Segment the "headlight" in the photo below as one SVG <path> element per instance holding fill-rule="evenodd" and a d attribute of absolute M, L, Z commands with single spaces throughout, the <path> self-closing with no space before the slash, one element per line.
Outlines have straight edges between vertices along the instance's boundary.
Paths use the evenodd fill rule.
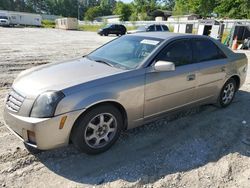
<path fill-rule="evenodd" d="M 34 104 L 30 115 L 31 117 L 44 118 L 53 117 L 56 109 L 57 105 L 64 96 L 65 95 L 61 92 L 49 91 L 50 92 L 41 93 L 43 94 L 39 95 Z"/>

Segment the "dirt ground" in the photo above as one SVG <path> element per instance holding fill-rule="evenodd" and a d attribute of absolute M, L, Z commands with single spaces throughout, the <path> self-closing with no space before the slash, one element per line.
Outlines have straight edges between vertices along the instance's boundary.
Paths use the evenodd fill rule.
<path fill-rule="evenodd" d="M 250 145 L 245 144 L 244 140 L 250 136 L 250 70 L 246 82 L 237 94 L 233 103 L 229 108 L 219 109 L 210 105 L 197 108 L 168 117 L 124 133 L 115 145 L 108 152 L 95 156 L 91 156 L 80 153 L 71 145 L 63 148 L 39 153 L 29 153 L 21 141 L 8 131 L 4 124 L 2 116 L 3 102 L 13 80 L 19 72 L 31 67 L 81 56 L 113 38 L 114 37 L 101 37 L 94 33 L 88 32 L 54 30 L 50 29 L 16 28 L 0 28 L 0 161 L 0 187 L 56 187 L 60 186 L 67 187 L 138 187 L 195 187 L 199 188 L 206 187 L 241 187 L 250 187 Z M 250 51 L 247 52 L 250 60 Z"/>

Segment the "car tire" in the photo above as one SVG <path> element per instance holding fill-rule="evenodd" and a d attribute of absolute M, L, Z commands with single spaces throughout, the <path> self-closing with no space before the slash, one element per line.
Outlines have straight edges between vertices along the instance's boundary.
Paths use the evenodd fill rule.
<path fill-rule="evenodd" d="M 116 142 L 120 135 L 122 130 L 123 124 L 123 120 L 122 115 L 118 109 L 111 105 L 103 105 L 94 108 L 90 110 L 85 114 L 82 115 L 76 122 L 73 128 L 71 135 L 71 140 L 78 150 L 88 154 L 98 154 L 106 151 Z"/>
<path fill-rule="evenodd" d="M 235 94 L 237 90 L 236 85 L 236 81 L 232 78 L 230 78 L 224 85 L 221 90 L 220 95 L 218 99 L 218 106 L 224 108 L 230 105 L 232 102 L 234 98 Z"/>
<path fill-rule="evenodd" d="M 107 34 L 105 31 L 104 36 L 108 36 L 108 32 Z"/>

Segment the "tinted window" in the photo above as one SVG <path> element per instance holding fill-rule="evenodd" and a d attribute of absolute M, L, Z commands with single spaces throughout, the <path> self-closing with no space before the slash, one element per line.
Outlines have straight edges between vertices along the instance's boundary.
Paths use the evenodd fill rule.
<path fill-rule="evenodd" d="M 196 39 L 198 40 L 193 40 L 193 44 L 194 60 L 196 62 L 200 62 L 212 60 L 219 59 L 227 58 L 226 57 L 224 54 L 212 41 L 204 39 Z"/>
<path fill-rule="evenodd" d="M 167 46 L 164 50 L 160 52 L 159 57 L 158 55 L 157 60 L 160 60 L 167 61 L 175 63 L 176 66 L 179 66 L 188 64 L 192 63 L 192 49 L 189 40 L 182 40 L 174 42 L 173 43 Z"/>
<path fill-rule="evenodd" d="M 152 25 L 148 27 L 147 31 L 155 31 L 155 27 L 156 26 Z"/>
<path fill-rule="evenodd" d="M 156 31 L 162 31 L 162 30 L 160 25 L 156 25 Z"/>
<path fill-rule="evenodd" d="M 162 25 L 163 30 L 165 31 L 169 31 L 168 27 L 166 25 Z"/>

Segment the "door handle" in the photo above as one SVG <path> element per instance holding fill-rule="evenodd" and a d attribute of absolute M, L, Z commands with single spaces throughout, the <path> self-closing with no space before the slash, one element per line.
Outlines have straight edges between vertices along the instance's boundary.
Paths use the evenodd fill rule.
<path fill-rule="evenodd" d="M 191 81 L 195 80 L 195 76 L 196 78 L 195 74 L 191 74 L 187 76 L 187 81 Z"/>

